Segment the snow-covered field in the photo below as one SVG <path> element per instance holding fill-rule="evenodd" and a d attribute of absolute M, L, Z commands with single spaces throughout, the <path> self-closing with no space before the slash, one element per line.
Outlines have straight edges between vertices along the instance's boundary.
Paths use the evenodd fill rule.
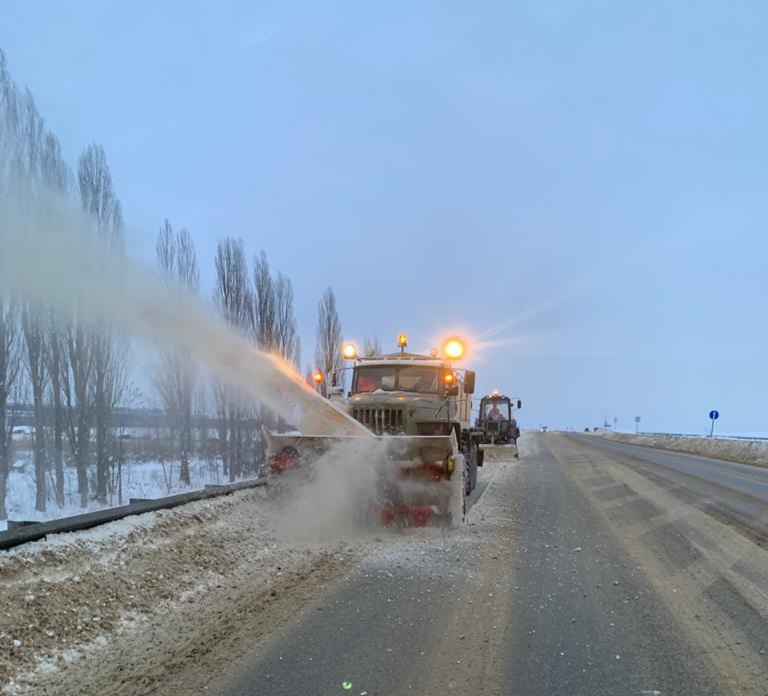
<path fill-rule="evenodd" d="M 636 435 L 602 430 L 591 434 L 611 440 L 681 452 L 754 465 L 768 467 L 768 441 L 751 440 L 668 435 Z"/>
<path fill-rule="evenodd" d="M 221 462 L 193 459 L 190 463 L 190 485 L 183 484 L 179 478 L 179 462 L 148 461 L 144 462 L 128 462 L 123 466 L 121 475 L 122 501 L 118 491 L 117 480 L 111 486 L 109 507 L 128 503 L 130 498 L 156 498 L 190 490 L 200 489 L 206 485 L 226 482 Z M 102 509 L 97 500 L 91 500 L 84 510 L 79 504 L 76 470 L 72 467 L 65 467 L 65 503 L 61 508 L 54 502 L 53 481 L 49 481 L 47 511 L 41 512 L 35 511 L 35 491 L 34 470 L 30 452 L 21 453 L 10 473 L 6 501 L 8 520 L 50 520 Z M 7 521 L 0 519 L 0 531 L 7 529 Z"/>

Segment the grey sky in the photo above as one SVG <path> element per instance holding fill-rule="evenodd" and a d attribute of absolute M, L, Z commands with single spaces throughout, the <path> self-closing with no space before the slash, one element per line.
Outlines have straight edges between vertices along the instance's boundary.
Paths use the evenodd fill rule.
<path fill-rule="evenodd" d="M 709 408 L 720 408 L 724 431 L 768 431 L 766 351 L 768 130 L 767 50 L 764 39 L 768 8 L 764 3 L 538 2 L 519 3 L 266 3 L 232 2 L 125 3 L 5 1 L 0 8 L 0 41 L 16 81 L 29 86 L 71 164 L 89 141 L 103 142 L 127 216 L 130 250 L 151 261 L 155 235 L 164 217 L 191 230 L 198 248 L 205 284 L 210 283 L 216 238 L 242 236 L 251 255 L 261 250 L 294 281 L 305 359 L 310 357 L 316 302 L 329 283 L 337 293 L 346 335 L 359 340 L 376 332 L 387 345 L 406 330 L 413 348 L 426 348 L 452 327 L 491 345 L 473 356 L 481 390 L 499 387 L 525 400 L 522 425 L 597 425 L 606 411 L 628 429 L 637 413 L 648 430 L 702 431 Z"/>

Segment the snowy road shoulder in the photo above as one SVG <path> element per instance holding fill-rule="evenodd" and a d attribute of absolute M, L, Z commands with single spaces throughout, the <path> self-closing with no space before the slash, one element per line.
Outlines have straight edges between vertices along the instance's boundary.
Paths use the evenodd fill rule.
<path fill-rule="evenodd" d="M 270 508 L 264 490 L 250 490 L 219 499 L 196 502 L 176 509 L 132 517 L 88 531 L 61 535 L 0 554 L 0 608 L 3 618 L 0 634 L 0 682 L 7 692 L 18 692 L 34 686 L 36 693 L 61 693 L 61 688 L 86 676 L 95 694 L 100 683 L 108 684 L 115 693 L 123 692 L 111 682 L 121 672 L 126 683 L 132 682 L 129 655 L 138 660 L 137 668 L 152 675 L 152 660 L 139 655 L 146 643 L 142 635 L 149 632 L 157 650 L 163 649 L 167 659 L 180 649 L 195 649 L 195 621 L 175 627 L 181 633 L 163 636 L 162 626 L 181 616 L 185 607 L 204 603 L 210 606 L 232 590 L 232 584 L 250 588 L 255 601 L 262 595 L 271 598 L 280 597 L 296 573 L 309 573 L 315 565 L 328 569 L 347 552 L 337 546 L 300 546 L 279 541 L 268 519 Z M 109 651 L 108 659 L 87 659 Z M 134 687 L 126 687 L 125 693 L 138 693 Z M 158 678 L 166 668 L 157 664 Z"/>
<path fill-rule="evenodd" d="M 607 431 L 600 431 L 583 436 L 603 439 L 618 442 L 702 456 L 710 458 L 763 467 L 768 467 L 768 442 L 759 440 L 735 439 L 666 435 L 637 435 Z"/>
<path fill-rule="evenodd" d="M 302 611 L 356 571 L 392 556 L 418 550 L 420 557 L 438 561 L 432 545 L 439 534 L 446 548 L 471 544 L 479 532 L 494 525 L 505 502 L 490 494 L 496 483 L 511 476 L 516 465 L 495 462 L 481 473 L 485 490 L 468 514 L 467 524 L 460 530 L 412 530 L 407 534 L 386 533 L 330 543 L 288 541 L 280 537 L 275 524 L 275 509 L 265 489 L 246 490 L 228 497 L 191 503 L 179 508 L 137 516 L 78 533 L 61 535 L 0 554 L 0 609 L 3 619 L 0 629 L 0 688 L 6 693 L 58 694 L 63 693 L 145 694 L 162 692 L 166 684 L 203 684 L 225 664 L 270 639 Z"/>

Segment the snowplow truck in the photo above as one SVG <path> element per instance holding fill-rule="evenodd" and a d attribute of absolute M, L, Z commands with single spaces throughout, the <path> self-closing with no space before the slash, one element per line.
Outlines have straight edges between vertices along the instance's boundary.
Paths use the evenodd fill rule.
<path fill-rule="evenodd" d="M 464 518 L 466 498 L 477 484 L 477 467 L 482 465 L 481 432 L 471 427 L 471 395 L 474 390 L 475 372 L 457 369 L 434 348 L 430 356 L 405 351 L 404 335 L 398 338 L 400 352 L 359 356 L 354 352 L 353 366 L 330 376 L 327 390 L 331 404 L 362 428 L 369 437 L 362 437 L 358 434 L 335 436 L 304 434 L 279 434 L 263 429 L 267 445 L 268 476 L 279 485 L 277 479 L 300 471 L 310 476 L 313 467 L 322 467 L 324 455 L 333 457 L 335 448 L 346 457 L 345 448 L 352 449 L 361 466 L 372 466 L 375 470 L 376 489 L 367 513 L 384 526 L 456 525 Z M 344 358 L 351 359 L 350 351 L 345 347 Z"/>
<path fill-rule="evenodd" d="M 495 391 L 481 399 L 478 417 L 476 421 L 476 427 L 482 434 L 482 444 L 500 444 L 511 443 L 515 444 L 520 433 L 517 423 L 513 416 L 513 401 L 508 397 Z M 522 404 L 518 399 L 516 406 L 519 410 Z"/>

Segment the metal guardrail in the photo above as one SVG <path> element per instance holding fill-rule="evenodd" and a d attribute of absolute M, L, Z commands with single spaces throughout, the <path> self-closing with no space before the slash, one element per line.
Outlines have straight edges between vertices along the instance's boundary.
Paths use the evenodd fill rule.
<path fill-rule="evenodd" d="M 49 535 L 84 530 L 135 515 L 177 507 L 187 503 L 222 496 L 237 491 L 266 485 L 266 478 L 242 480 L 230 484 L 208 485 L 201 489 L 155 499 L 131 499 L 128 505 L 119 506 L 93 512 L 41 522 L 9 522 L 8 530 L 0 533 L 0 550 L 6 550 L 25 543 L 42 539 Z"/>

